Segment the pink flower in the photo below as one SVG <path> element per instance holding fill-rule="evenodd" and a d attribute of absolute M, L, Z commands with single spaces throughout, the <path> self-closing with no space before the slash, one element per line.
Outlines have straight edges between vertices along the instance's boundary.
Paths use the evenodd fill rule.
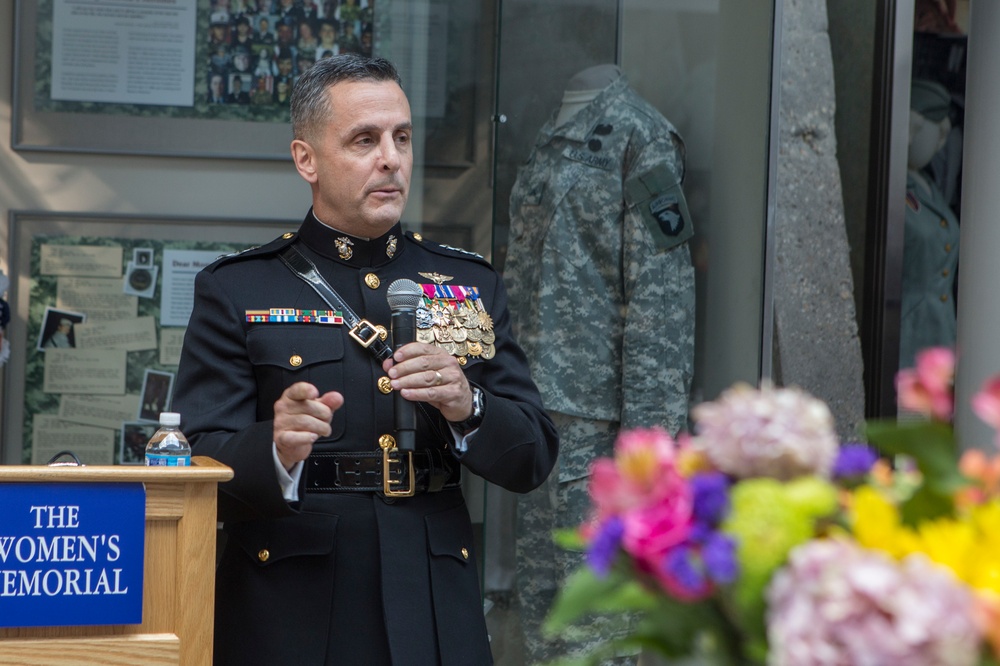
<path fill-rule="evenodd" d="M 654 575 L 661 567 L 664 556 L 672 548 L 685 541 L 690 530 L 693 506 L 692 492 L 687 481 L 678 471 L 674 440 L 663 430 L 654 428 L 632 430 L 621 433 L 616 442 L 614 459 L 602 458 L 592 463 L 589 490 L 596 513 L 596 519 L 602 523 L 617 518 L 623 523 L 622 547 L 634 559 L 641 570 Z"/>
<path fill-rule="evenodd" d="M 942 347 L 934 347 L 923 350 L 916 355 L 916 367 L 912 369 L 902 369 L 897 373 L 896 385 L 899 407 L 943 421 L 951 421 L 954 409 L 953 389 L 955 366 L 955 356 L 952 350 Z"/>
<path fill-rule="evenodd" d="M 687 540 L 692 521 L 692 498 L 689 486 L 679 477 L 675 477 L 679 482 L 673 485 L 673 492 L 666 496 L 656 503 L 635 509 L 623 515 L 624 531 L 622 542 L 624 550 L 640 563 L 640 568 L 648 572 L 655 573 L 662 567 L 663 559 L 669 550 Z"/>
<path fill-rule="evenodd" d="M 979 393 L 974 396 L 971 401 L 971 406 L 976 415 L 987 424 L 997 431 L 996 443 L 1000 447 L 1000 376 L 995 376 L 984 382 Z"/>
<path fill-rule="evenodd" d="M 589 490 L 598 518 L 602 520 L 612 515 L 622 515 L 636 508 L 655 503 L 676 492 L 676 486 L 684 483 L 676 469 L 674 441 L 664 430 L 657 428 L 626 431 L 620 434 L 616 442 L 614 459 L 602 458 L 592 463 Z"/>

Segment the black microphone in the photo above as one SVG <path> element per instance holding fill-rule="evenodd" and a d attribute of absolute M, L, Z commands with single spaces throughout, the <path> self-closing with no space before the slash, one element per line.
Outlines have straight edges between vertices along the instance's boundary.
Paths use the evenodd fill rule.
<path fill-rule="evenodd" d="M 408 279 L 398 279 L 391 283 L 387 291 L 387 301 L 391 311 L 391 332 L 394 351 L 407 344 L 416 340 L 416 310 L 422 301 L 422 291 L 418 284 Z M 400 450 L 409 451 L 415 450 L 415 440 L 416 418 L 414 403 L 403 398 L 399 391 L 395 392 L 394 403 L 395 428 L 397 432 L 397 446 Z"/>

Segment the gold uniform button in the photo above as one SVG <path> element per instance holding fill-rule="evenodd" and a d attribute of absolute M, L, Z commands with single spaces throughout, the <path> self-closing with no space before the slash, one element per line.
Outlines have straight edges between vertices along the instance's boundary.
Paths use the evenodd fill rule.
<path fill-rule="evenodd" d="M 303 361 L 302 357 L 296 354 L 290 357 L 289 362 L 292 367 L 297 367 L 301 365 Z"/>
<path fill-rule="evenodd" d="M 948 223 L 946 219 L 942 218 L 940 221 L 940 225 L 942 228 L 946 228 L 948 227 Z"/>
<path fill-rule="evenodd" d="M 466 356 L 461 356 L 457 359 L 460 366 L 464 366 L 467 364 L 468 360 Z"/>
<path fill-rule="evenodd" d="M 948 298 L 948 296 L 944 294 L 943 293 L 940 297 L 940 300 L 943 302 L 947 302 Z"/>
<path fill-rule="evenodd" d="M 281 236 L 284 239 L 289 239 L 293 237 L 294 235 L 295 234 L 291 232 L 287 232 Z"/>
<path fill-rule="evenodd" d="M 421 234 L 419 233 L 413 233 L 413 236 L 414 240 L 418 241 L 422 241 L 423 239 Z"/>
<path fill-rule="evenodd" d="M 385 376 L 379 378 L 377 384 L 379 389 L 383 394 L 387 394 L 391 393 L 393 389 L 391 385 L 390 378 Z"/>
<path fill-rule="evenodd" d="M 396 447 L 396 441 L 394 437 L 388 434 L 384 434 L 379 437 L 378 443 L 381 449 L 391 449 Z"/>
<path fill-rule="evenodd" d="M 367 286 L 372 289 L 377 289 L 380 285 L 380 280 L 376 274 L 372 273 L 368 273 L 365 277 L 364 280 Z"/>
<path fill-rule="evenodd" d="M 469 556 L 469 552 L 467 548 L 463 547 L 461 550 L 461 553 L 464 559 L 468 560 Z"/>
<path fill-rule="evenodd" d="M 258 553 L 258 559 L 260 562 L 264 562 L 268 561 L 269 557 L 269 551 L 266 549 L 261 549 Z"/>

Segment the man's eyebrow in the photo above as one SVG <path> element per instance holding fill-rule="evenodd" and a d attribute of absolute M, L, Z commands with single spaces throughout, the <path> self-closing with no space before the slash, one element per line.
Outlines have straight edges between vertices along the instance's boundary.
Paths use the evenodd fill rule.
<path fill-rule="evenodd" d="M 382 128 L 380 125 L 374 124 L 360 124 L 351 128 L 350 135 L 355 135 L 373 132 L 380 132 Z M 406 121 L 395 126 L 392 130 L 393 132 L 402 131 L 412 131 L 412 121 Z"/>

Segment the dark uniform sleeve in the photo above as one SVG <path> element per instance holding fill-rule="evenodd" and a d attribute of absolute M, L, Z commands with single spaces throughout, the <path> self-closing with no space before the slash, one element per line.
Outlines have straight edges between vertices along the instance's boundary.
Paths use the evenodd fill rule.
<path fill-rule="evenodd" d="M 494 271 L 494 301 L 490 313 L 494 318 L 493 324 L 496 335 L 496 356 L 467 369 L 467 378 L 485 391 L 484 419 L 477 433 L 470 439 L 468 451 L 460 456 L 461 462 L 478 475 L 490 482 L 515 492 L 527 492 L 541 485 L 555 464 L 558 448 L 558 436 L 551 420 L 543 409 L 537 388 L 531 378 L 526 357 L 513 338 L 505 288 Z"/>
<path fill-rule="evenodd" d="M 234 479 L 219 487 L 219 521 L 249 520 L 293 514 L 294 510 L 282 496 L 273 460 L 273 417 L 259 420 L 256 378 L 248 355 L 242 318 L 212 272 L 203 269 L 196 277 L 194 309 L 186 332 L 172 405 L 182 415 L 182 429 L 189 438 L 194 455 L 206 455 L 234 469 Z"/>

